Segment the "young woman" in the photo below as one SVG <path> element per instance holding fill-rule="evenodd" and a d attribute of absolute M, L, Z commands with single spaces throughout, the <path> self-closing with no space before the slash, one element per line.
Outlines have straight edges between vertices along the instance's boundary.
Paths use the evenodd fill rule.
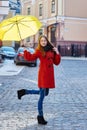
<path fill-rule="evenodd" d="M 43 110 L 43 105 L 44 97 L 48 95 L 49 93 L 49 89 L 55 88 L 54 70 L 54 66 L 53 66 L 54 64 L 57 65 L 60 63 L 61 59 L 61 57 L 57 48 L 52 46 L 50 42 L 48 40 L 46 36 L 42 35 L 43 36 L 40 36 L 37 48 L 36 49 L 34 54 L 29 54 L 31 53 L 27 51 L 25 47 L 24 54 L 24 58 L 27 60 L 34 60 L 38 58 L 39 58 L 40 62 L 38 74 L 38 86 L 39 90 L 30 90 L 22 89 L 17 91 L 18 97 L 18 99 L 22 99 L 20 98 L 26 94 L 38 94 L 40 95 L 38 103 L 38 117 L 37 115 L 38 124 L 46 125 L 47 123 L 48 122 L 44 119 Z"/>

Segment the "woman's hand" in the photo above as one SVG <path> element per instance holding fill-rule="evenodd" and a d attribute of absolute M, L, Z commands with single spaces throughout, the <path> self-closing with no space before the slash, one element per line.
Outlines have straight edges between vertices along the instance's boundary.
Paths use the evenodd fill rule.
<path fill-rule="evenodd" d="M 57 48 L 55 46 L 53 49 L 54 52 L 55 50 L 56 54 L 59 54 L 59 52 Z"/>
<path fill-rule="evenodd" d="M 24 46 L 24 52 L 25 50 L 28 51 L 26 46 L 25 48 Z"/>

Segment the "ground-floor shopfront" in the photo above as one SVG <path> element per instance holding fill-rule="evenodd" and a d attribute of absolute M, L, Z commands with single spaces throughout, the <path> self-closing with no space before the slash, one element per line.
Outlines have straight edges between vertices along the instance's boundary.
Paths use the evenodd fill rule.
<path fill-rule="evenodd" d="M 67 56 L 80 57 L 82 56 L 87 57 L 87 42 L 83 42 L 71 41 L 58 41 L 57 44 L 57 46 L 62 56 Z"/>
<path fill-rule="evenodd" d="M 87 57 L 87 43 L 86 38 L 84 35 L 84 40 L 82 41 L 78 40 L 80 39 L 81 30 L 80 33 L 80 34 L 73 32 L 73 36 L 71 34 L 70 37 L 68 32 L 67 36 L 63 34 L 65 34 L 64 32 L 64 28 L 65 26 L 63 22 L 60 23 L 56 23 L 52 24 L 47 27 L 47 34 L 48 38 L 50 41 L 50 42 L 54 44 L 54 46 L 58 47 L 59 50 L 62 56 L 70 56 L 79 57 L 83 56 Z M 71 40 L 67 40 L 70 38 L 72 38 Z M 74 40 L 72 39 L 75 39 L 77 40 L 76 41 Z M 81 34 L 81 38 L 83 38 L 82 36 Z M 75 36 L 77 37 L 75 38 L 73 38 L 75 37 Z M 76 38 L 79 38 L 77 39 L 76 39 Z"/>

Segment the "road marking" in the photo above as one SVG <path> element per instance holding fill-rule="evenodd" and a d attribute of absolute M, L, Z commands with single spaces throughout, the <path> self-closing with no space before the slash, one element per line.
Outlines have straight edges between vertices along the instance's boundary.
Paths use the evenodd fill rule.
<path fill-rule="evenodd" d="M 24 67 L 25 66 L 17 66 L 13 63 L 14 64 L 3 64 L 3 65 L 0 69 L 0 76 L 10 76 L 17 75 L 21 72 Z"/>
<path fill-rule="evenodd" d="M 37 84 L 37 81 L 24 78 L 20 78 L 23 80 L 29 82 L 33 82 L 31 83 Z"/>
<path fill-rule="evenodd" d="M 87 60 L 87 58 L 85 57 L 68 57 L 64 56 L 63 58 L 63 56 L 60 58 L 68 60 Z"/>

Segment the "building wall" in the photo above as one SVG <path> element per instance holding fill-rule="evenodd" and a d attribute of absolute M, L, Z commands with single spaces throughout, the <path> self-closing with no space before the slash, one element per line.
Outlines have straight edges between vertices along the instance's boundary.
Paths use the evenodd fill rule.
<path fill-rule="evenodd" d="M 81 1 L 77 0 L 73 0 L 73 1 L 68 0 L 64 0 L 63 2 L 64 8 L 63 7 L 64 22 L 64 30 L 63 34 L 64 34 L 63 36 L 64 40 L 68 40 L 75 41 L 73 40 L 78 41 L 87 41 L 87 38 L 85 34 L 87 33 L 87 12 L 86 14 L 87 10 L 87 8 L 86 4 L 87 6 L 87 1 L 85 0 L 79 0 Z"/>
<path fill-rule="evenodd" d="M 87 41 L 87 35 L 86 37 L 87 31 L 87 19 L 79 19 L 81 20 L 77 19 L 72 19 L 74 20 L 70 19 L 65 19 L 64 23 L 64 27 L 63 34 L 64 40 L 69 40 L 74 41 L 72 40 L 79 41 Z"/>
<path fill-rule="evenodd" d="M 25 1 L 24 3 L 23 1 L 22 8 L 22 13 L 23 15 L 27 15 L 28 11 L 27 13 L 28 8 L 32 6 L 31 2 L 32 3 L 31 1 Z M 31 11 L 32 11 L 32 10 L 31 9 Z"/>
<path fill-rule="evenodd" d="M 3 20 L 4 16 L 8 15 L 9 9 L 9 0 L 5 1 L 6 0 L 2 0 L 1 2 L 0 0 L 0 21 Z"/>
<path fill-rule="evenodd" d="M 87 0 L 66 0 L 62 1 L 64 2 L 64 16 L 73 17 L 86 18 L 87 18 L 87 12 L 86 14 L 87 10 Z"/>

